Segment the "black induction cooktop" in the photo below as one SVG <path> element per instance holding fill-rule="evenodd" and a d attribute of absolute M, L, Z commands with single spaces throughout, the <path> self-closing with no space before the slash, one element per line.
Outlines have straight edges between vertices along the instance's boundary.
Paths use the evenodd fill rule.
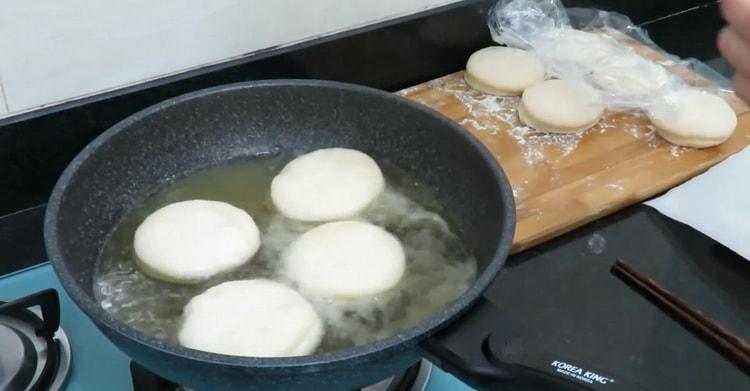
<path fill-rule="evenodd" d="M 528 349 L 537 349 L 561 355 L 560 361 L 570 360 L 603 369 L 612 374 L 634 380 L 656 390 L 729 390 L 750 389 L 750 374 L 745 373 L 611 273 L 610 268 L 615 259 L 624 259 L 745 339 L 750 341 L 750 262 L 687 226 L 671 221 L 649 207 L 640 205 L 512 258 L 486 297 L 523 326 L 523 338 Z"/>
<path fill-rule="evenodd" d="M 554 371 L 572 367 L 584 374 L 601 375 L 609 386 L 597 389 L 696 390 L 750 390 L 750 374 L 720 354 L 707 342 L 693 334 L 610 272 L 615 259 L 624 259 L 746 340 L 750 337 L 750 262 L 686 225 L 668 219 L 649 207 L 640 205 L 633 207 L 510 258 L 504 269 L 485 295 L 485 301 L 473 309 L 462 322 L 472 324 L 455 333 L 450 327 L 440 333 L 442 343 L 464 361 L 480 363 L 482 357 L 494 358 L 501 363 L 529 365 L 538 370 Z M 450 370 L 455 363 L 450 360 L 435 363 Z M 480 378 L 475 386 L 483 386 Z"/>

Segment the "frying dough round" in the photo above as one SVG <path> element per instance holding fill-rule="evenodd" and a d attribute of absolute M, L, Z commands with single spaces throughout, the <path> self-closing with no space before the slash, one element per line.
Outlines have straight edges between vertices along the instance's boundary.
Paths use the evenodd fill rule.
<path fill-rule="evenodd" d="M 300 156 L 289 162 L 273 180 L 271 186 L 271 197 L 277 209 L 288 218 L 311 222 L 327 221 L 352 217 L 367 207 L 383 190 L 385 183 L 382 172 L 375 161 L 366 154 L 356 150 L 339 148 L 317 150 Z"/>
<path fill-rule="evenodd" d="M 539 131 L 559 133 L 573 133 L 588 129 L 595 125 L 599 120 L 604 110 L 599 93 L 588 85 L 562 80 L 548 80 L 525 89 L 518 107 L 519 119 L 525 124 Z"/>
<path fill-rule="evenodd" d="M 303 291 L 329 298 L 357 298 L 377 294 L 394 287 L 405 273 L 405 253 L 399 240 L 383 229 L 370 223 L 355 221 L 343 221 L 325 224 L 308 231 L 295 240 L 285 252 L 283 258 L 285 275 L 297 284 Z"/>
<path fill-rule="evenodd" d="M 266 279 L 229 281 L 215 286 L 192 298 L 183 310 L 183 321 L 178 334 L 178 340 L 183 346 L 198 350 L 229 355 L 259 357 L 279 357 L 307 355 L 313 352 L 320 343 L 324 333 L 323 322 L 310 303 L 294 290 L 282 284 Z"/>
<path fill-rule="evenodd" d="M 134 247 L 137 263 L 143 272 L 155 278 L 169 282 L 186 283 L 195 283 L 240 266 L 250 260 L 260 247 L 261 240 L 259 231 L 252 217 L 243 210 L 223 202 L 202 200 L 191 200 L 170 204 L 159 209 L 147 217 L 136 230 L 134 238 Z"/>
<path fill-rule="evenodd" d="M 670 92 L 651 107 L 649 111 L 649 117 L 660 136 L 675 145 L 699 148 L 711 147 L 722 143 L 730 137 L 737 125 L 737 115 L 731 107 L 723 98 L 695 88 L 685 88 Z"/>
<path fill-rule="evenodd" d="M 544 66 L 539 58 L 531 52 L 515 48 L 494 46 L 482 49 L 471 55 L 466 66 L 465 80 L 470 87 L 485 93 L 503 96 L 519 95 L 528 87 L 544 80 L 545 74 Z"/>

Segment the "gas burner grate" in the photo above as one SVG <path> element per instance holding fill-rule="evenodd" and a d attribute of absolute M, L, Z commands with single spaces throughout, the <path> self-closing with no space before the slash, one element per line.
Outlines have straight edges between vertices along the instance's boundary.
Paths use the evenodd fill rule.
<path fill-rule="evenodd" d="M 47 289 L 10 302 L 0 301 L 0 363 L 0 389 L 8 391 L 25 390 L 47 390 L 56 391 L 62 389 L 70 369 L 71 357 L 71 348 L 66 335 L 59 326 L 60 314 L 59 298 L 55 290 Z"/>

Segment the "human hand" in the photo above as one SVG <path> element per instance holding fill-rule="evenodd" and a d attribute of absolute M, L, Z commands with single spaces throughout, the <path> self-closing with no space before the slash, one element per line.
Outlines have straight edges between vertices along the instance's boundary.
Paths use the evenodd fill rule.
<path fill-rule="evenodd" d="M 718 42 L 719 49 L 726 60 L 735 68 L 736 72 L 733 80 L 736 94 L 746 102 L 750 104 L 750 0 L 722 0 L 720 4 L 721 12 L 728 25 L 719 33 Z"/>

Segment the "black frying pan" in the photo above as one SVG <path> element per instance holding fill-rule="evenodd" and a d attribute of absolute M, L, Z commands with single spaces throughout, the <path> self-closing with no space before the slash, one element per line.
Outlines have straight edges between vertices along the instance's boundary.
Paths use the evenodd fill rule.
<path fill-rule="evenodd" d="M 500 371 L 497 366 L 471 363 L 452 356 L 442 340 L 429 336 L 455 320 L 475 303 L 496 276 L 509 253 L 515 222 L 513 195 L 507 181 L 496 161 L 481 144 L 456 124 L 433 111 L 395 95 L 367 88 L 333 82 L 292 80 L 244 83 L 209 89 L 174 98 L 130 116 L 97 138 L 74 159 L 57 183 L 46 212 L 45 237 L 48 254 L 64 289 L 111 341 L 133 359 L 154 372 L 181 385 L 201 390 L 348 389 L 372 384 L 412 364 L 424 353 L 463 375 L 472 385 L 481 386 L 509 377 L 507 369 Z M 393 337 L 366 346 L 311 356 L 284 358 L 255 358 L 228 356 L 187 349 L 165 341 L 149 337 L 113 318 L 96 303 L 91 290 L 94 265 L 107 234 L 127 211 L 135 207 L 170 177 L 237 158 L 279 153 L 292 155 L 332 146 L 356 148 L 373 156 L 378 162 L 398 167 L 438 190 L 438 197 L 463 241 L 478 259 L 478 278 L 472 287 L 450 306 L 424 322 Z M 486 334 L 481 336 L 474 350 L 482 352 Z"/>

